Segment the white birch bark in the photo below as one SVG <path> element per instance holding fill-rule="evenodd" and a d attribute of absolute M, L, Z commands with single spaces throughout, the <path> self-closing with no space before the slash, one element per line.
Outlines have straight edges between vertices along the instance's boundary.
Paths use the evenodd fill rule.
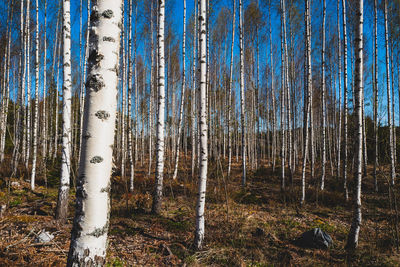
<path fill-rule="evenodd" d="M 341 59 L 341 52 L 342 54 L 341 46 L 340 15 L 340 0 L 337 0 L 337 19 L 338 41 L 338 53 L 337 51 L 338 57 L 338 75 L 339 97 L 339 115 L 338 113 L 339 119 L 338 118 L 339 123 L 338 128 L 337 149 L 337 179 L 338 181 L 340 176 L 341 162 L 341 145 L 342 113 L 341 99 L 342 87 L 341 88 L 342 80 Z"/>
<path fill-rule="evenodd" d="M 325 181 L 326 169 L 326 121 L 325 98 L 326 85 L 325 76 L 325 46 L 326 46 L 325 42 L 325 38 L 326 4 L 326 0 L 323 0 L 323 11 L 322 34 L 322 53 L 321 57 L 322 65 L 322 69 L 321 73 L 322 77 L 322 86 L 321 90 L 322 90 L 321 94 L 322 102 L 322 164 L 321 168 L 322 168 L 321 180 L 320 189 L 324 190 Z"/>
<path fill-rule="evenodd" d="M 149 111 L 149 155 L 148 172 L 148 176 L 152 175 L 151 174 L 152 160 L 153 140 L 152 136 L 153 132 L 153 96 L 154 68 L 154 40 L 153 19 L 153 0 L 151 0 L 150 19 L 150 23 L 151 45 L 151 57 L 150 78 L 150 90 Z"/>
<path fill-rule="evenodd" d="M 377 11 L 378 13 L 377 4 L 377 0 L 374 0 L 374 171 L 373 175 L 374 177 L 374 181 L 375 191 L 378 192 L 377 174 L 378 160 L 378 102 L 378 91 L 379 93 L 378 84 L 378 44 L 377 40 L 378 38 L 377 36 L 378 32 L 377 30 L 378 26 Z"/>
<path fill-rule="evenodd" d="M 306 185 L 305 176 L 307 160 L 309 144 L 309 133 L 308 126 L 311 119 L 311 115 L 312 109 L 311 110 L 312 101 L 311 97 L 312 93 L 311 92 L 312 88 L 311 81 L 312 83 L 311 70 L 311 54 L 310 33 L 311 35 L 309 24 L 310 23 L 309 16 L 309 12 L 310 4 L 309 0 L 306 0 L 305 5 L 305 49 L 306 47 L 305 56 L 305 89 L 306 87 L 305 94 L 305 103 L 304 112 L 305 110 L 304 119 L 304 144 L 303 155 L 302 178 L 302 189 L 301 204 L 305 204 L 305 191 Z"/>
<path fill-rule="evenodd" d="M 196 51 L 198 42 L 197 33 L 197 6 L 196 1 L 198 0 L 194 0 L 195 17 L 194 21 L 193 38 L 193 42 L 192 46 L 193 52 L 193 58 L 192 81 L 192 88 L 193 86 L 191 93 L 191 118 L 192 126 L 191 130 L 192 138 L 192 145 L 191 158 L 192 162 L 191 167 L 192 178 L 194 178 L 195 167 L 196 163 L 195 159 L 196 153 L 196 146 L 197 148 L 196 139 L 196 113 L 195 108 L 196 104 L 196 60 L 197 62 Z"/>
<path fill-rule="evenodd" d="M 63 107 L 62 112 L 62 148 L 61 171 L 60 183 L 58 195 L 58 199 L 56 213 L 56 218 L 62 222 L 66 221 L 68 213 L 68 204 L 70 180 L 71 154 L 71 92 L 72 88 L 71 79 L 71 29 L 70 6 L 70 0 L 63 0 L 63 71 L 63 99 L 62 103 Z"/>
<path fill-rule="evenodd" d="M 186 0 L 184 0 L 183 4 L 184 8 L 183 23 L 183 30 L 182 51 L 182 86 L 181 97 L 179 114 L 178 129 L 176 144 L 176 149 L 175 147 L 176 152 L 175 157 L 175 165 L 174 170 L 173 177 L 174 181 L 177 177 L 178 171 L 179 156 L 180 148 L 180 142 L 182 133 L 183 121 L 183 113 L 185 97 L 186 77 L 186 69 L 185 64 L 186 56 L 185 58 L 186 27 Z"/>
<path fill-rule="evenodd" d="M 87 28 L 85 42 L 85 52 L 83 62 L 82 83 L 81 87 L 80 102 L 80 130 L 79 143 L 78 162 L 80 162 L 81 151 L 82 145 L 82 134 L 83 122 L 83 118 L 85 99 L 85 92 L 86 74 L 87 62 L 89 50 L 89 42 L 90 12 L 90 6 L 91 0 L 87 0 L 87 18 L 88 16 L 87 23 Z"/>
<path fill-rule="evenodd" d="M 356 161 L 355 184 L 354 210 L 352 222 L 346 245 L 346 249 L 349 250 L 355 249 L 358 245 L 358 241 L 362 218 L 361 209 L 361 184 L 362 180 L 363 142 L 363 108 L 362 104 L 363 92 L 363 0 L 357 2 L 355 10 L 356 19 L 355 36 L 354 42 L 356 59 L 355 64 L 354 83 L 355 81 L 355 107 L 357 136 L 356 141 L 355 157 Z"/>
<path fill-rule="evenodd" d="M 196 210 L 196 228 L 194 244 L 196 249 L 200 249 L 203 247 L 203 243 L 205 232 L 205 218 L 204 214 L 205 206 L 206 184 L 207 180 L 208 160 L 207 133 L 208 135 L 207 117 L 206 94 L 207 87 L 206 83 L 207 61 L 206 53 L 207 33 L 207 28 L 206 24 L 207 20 L 206 4 L 206 0 L 199 0 L 199 15 L 198 19 L 200 35 L 199 51 L 200 53 L 200 90 L 199 94 L 200 100 L 200 109 L 199 113 L 200 121 L 200 149 L 199 153 L 200 161 L 198 195 Z"/>
<path fill-rule="evenodd" d="M 47 35 L 46 31 L 47 29 L 47 2 L 48 1 L 44 0 L 44 38 L 43 43 L 44 49 L 43 74 L 43 99 L 42 120 L 43 124 L 42 125 L 42 152 L 43 162 L 45 163 L 47 156 L 47 127 L 48 129 L 47 120 L 47 109 L 46 105 L 47 101 L 46 102 L 47 82 L 47 39 L 46 41 Z"/>
<path fill-rule="evenodd" d="M 25 168 L 28 169 L 28 165 L 30 156 L 31 126 L 31 109 L 30 100 L 31 96 L 30 84 L 31 86 L 30 79 L 30 0 L 27 0 L 27 4 L 26 27 L 26 41 L 27 45 L 26 56 L 27 80 L 26 91 L 27 97 L 26 118 L 25 131 L 26 129 L 25 156 Z"/>
<path fill-rule="evenodd" d="M 158 15 L 159 22 L 158 29 L 158 60 L 159 64 L 158 69 L 158 104 L 157 133 L 156 156 L 155 189 L 153 197 L 153 202 L 152 211 L 156 214 L 160 214 L 161 210 L 162 200 L 163 178 L 164 164 L 164 133 L 165 111 L 165 69 L 164 46 L 164 35 L 165 13 L 165 0 L 159 0 Z"/>
<path fill-rule="evenodd" d="M 232 153 L 232 145 L 231 128 L 232 104 L 232 99 L 233 77 L 233 64 L 234 56 L 233 58 L 235 33 L 236 19 L 236 0 L 233 0 L 233 9 L 232 30 L 231 50 L 230 63 L 230 70 L 228 94 L 228 110 L 227 108 L 228 115 L 227 119 L 228 131 L 228 177 L 229 179 L 231 171 Z"/>
<path fill-rule="evenodd" d="M 239 0 L 239 31 L 240 53 L 240 92 L 241 114 L 241 124 L 242 146 L 242 186 L 246 186 L 246 143 L 245 132 L 246 128 L 245 123 L 245 100 L 244 77 L 244 62 L 243 29 L 243 23 L 242 4 L 242 0 Z"/>
<path fill-rule="evenodd" d="M 343 176 L 344 190 L 346 202 L 348 199 L 347 175 L 347 161 L 348 149 L 347 149 L 348 122 L 347 124 L 348 118 L 347 114 L 348 112 L 348 102 L 347 97 L 348 91 L 347 58 L 347 42 L 346 11 L 346 0 L 342 0 L 342 11 L 343 15 L 342 19 L 343 23 L 344 53 L 344 101 L 343 99 L 344 105 L 343 115 L 344 117 L 344 149 L 343 154 L 344 152 L 343 163 Z"/>
<path fill-rule="evenodd" d="M 38 133 L 38 129 L 39 113 L 38 115 L 39 107 L 39 7 L 38 0 L 36 0 L 36 22 L 35 29 L 36 27 L 35 33 L 36 31 L 35 42 L 35 93 L 34 112 L 33 135 L 33 155 L 32 168 L 30 184 L 31 184 L 31 190 L 35 190 L 36 163 L 37 159 L 37 153 Z"/>
<path fill-rule="evenodd" d="M 392 104 L 390 82 L 390 74 L 389 51 L 388 30 L 387 1 L 388 0 L 384 0 L 384 10 L 385 32 L 385 38 L 386 60 L 386 72 L 387 80 L 386 78 L 387 84 L 387 106 L 389 133 L 390 151 L 391 173 L 391 181 L 392 187 L 395 183 L 395 178 L 396 176 L 395 171 L 394 148 L 393 133 L 392 114 L 391 116 L 392 110 Z"/>
<path fill-rule="evenodd" d="M 128 102 L 127 106 L 128 110 L 127 112 L 128 122 L 128 133 L 127 138 L 128 160 L 130 167 L 130 179 L 129 188 L 130 192 L 133 192 L 134 186 L 134 167 L 132 149 L 132 123 L 131 112 L 132 104 L 131 106 L 132 84 L 132 61 L 130 55 L 128 62 L 129 62 L 128 73 Z M 132 9 L 132 0 L 130 0 L 129 3 L 129 8 L 130 12 L 129 19 L 129 24 L 128 47 L 128 54 L 129 56 L 131 52 L 132 29 L 132 21 L 131 19 L 133 10 Z"/>
<path fill-rule="evenodd" d="M 122 0 L 109 1 L 105 0 L 93 0 L 89 44 L 90 50 L 89 55 L 89 68 L 86 86 L 87 91 L 84 117 L 82 153 L 79 170 L 79 176 L 77 181 L 76 210 L 73 228 L 71 235 L 71 242 L 67 266 L 100 266 L 105 265 L 110 211 L 110 179 L 112 168 L 112 159 L 117 101 L 118 73 L 119 53 L 122 11 Z"/>

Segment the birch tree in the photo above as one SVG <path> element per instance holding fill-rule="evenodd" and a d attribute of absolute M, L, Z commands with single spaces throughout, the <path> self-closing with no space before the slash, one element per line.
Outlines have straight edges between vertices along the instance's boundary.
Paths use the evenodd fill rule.
<path fill-rule="evenodd" d="M 157 130 L 156 157 L 155 187 L 155 189 L 153 197 L 152 212 L 156 214 L 160 214 L 161 210 L 162 200 L 163 180 L 164 162 L 164 133 L 165 111 L 165 69 L 164 46 L 164 35 L 165 13 L 165 0 L 159 0 L 158 13 L 158 82 L 158 107 Z"/>
<path fill-rule="evenodd" d="M 390 81 L 390 71 L 389 52 L 388 29 L 388 21 L 387 0 L 384 0 L 384 12 L 385 34 L 385 39 L 386 61 L 386 70 L 387 92 L 387 108 L 389 132 L 389 141 L 390 151 L 391 173 L 391 181 L 392 187 L 395 183 L 395 178 L 396 174 L 395 173 L 394 144 L 392 117 L 392 105 Z"/>
<path fill-rule="evenodd" d="M 208 156 L 207 137 L 208 133 L 207 116 L 206 95 L 207 59 L 206 55 L 207 39 L 207 24 L 206 26 L 207 18 L 207 13 L 206 11 L 207 7 L 206 0 L 198 0 L 199 8 L 199 15 L 198 19 L 200 34 L 199 42 L 200 66 L 200 90 L 199 94 L 200 100 L 200 109 L 199 113 L 200 123 L 200 149 L 199 153 L 200 161 L 198 195 L 196 207 L 196 227 L 194 245 L 196 249 L 200 249 L 203 247 L 203 243 L 205 232 L 205 218 L 204 214 L 207 176 L 208 164 Z"/>
<path fill-rule="evenodd" d="M 233 58 L 234 50 L 235 29 L 236 9 L 236 0 L 233 0 L 233 9 L 232 30 L 231 50 L 230 63 L 230 70 L 228 94 L 228 108 L 227 112 L 228 112 L 227 116 L 228 136 L 228 177 L 230 177 L 231 170 L 232 154 L 232 145 L 231 128 L 232 104 L 232 98 L 233 76 L 233 64 L 234 56 Z"/>
<path fill-rule="evenodd" d="M 35 45 L 35 99 L 34 106 L 35 104 L 34 110 L 35 110 L 33 130 L 33 157 L 31 177 L 31 190 L 35 189 L 36 164 L 37 156 L 38 131 L 39 111 L 39 7 L 38 0 L 36 0 L 36 23 L 35 30 L 36 28 Z"/>
<path fill-rule="evenodd" d="M 343 162 L 343 174 L 344 192 L 346 201 L 348 200 L 348 196 L 347 175 L 347 169 L 348 151 L 347 147 L 348 137 L 348 101 L 347 97 L 348 93 L 348 86 L 347 55 L 347 42 L 346 11 L 346 0 L 342 0 L 342 13 L 343 31 L 344 53 L 344 94 L 343 98 L 344 106 L 343 114 L 344 118 L 343 117 L 344 123 L 344 148 L 343 155 L 344 153 Z"/>
<path fill-rule="evenodd" d="M 322 99 L 322 164 L 321 168 L 322 168 L 321 180 L 320 189 L 324 190 L 325 179 L 326 171 L 326 121 L 325 98 L 326 85 L 325 76 L 325 31 L 326 9 L 326 0 L 323 0 L 323 10 L 322 33 L 322 53 L 321 57 L 322 63 L 322 73 L 321 71 L 322 79 L 321 97 Z"/>
<path fill-rule="evenodd" d="M 310 5 L 309 0 L 306 0 L 305 5 L 305 66 L 305 88 L 304 99 L 305 97 L 304 104 L 304 113 L 305 111 L 304 118 L 304 142 L 303 155 L 302 178 L 302 189 L 301 204 L 304 204 L 305 200 L 305 176 L 307 160 L 309 145 L 309 134 L 308 126 L 311 119 L 311 115 L 312 107 L 311 109 L 312 102 L 311 95 L 312 87 L 311 82 L 312 84 L 311 69 L 311 46 L 310 37 L 311 33 L 309 25 L 310 22 L 309 17 L 309 11 Z"/>
<path fill-rule="evenodd" d="M 374 173 L 373 171 L 374 181 L 375 190 L 377 193 L 378 189 L 377 177 L 378 157 L 378 91 L 379 93 L 378 84 L 378 43 L 377 39 L 378 29 L 377 31 L 378 26 L 377 11 L 378 13 L 377 4 L 377 0 L 374 0 Z"/>
<path fill-rule="evenodd" d="M 355 185 L 354 210 L 352 222 L 346 245 L 346 249 L 350 250 L 355 249 L 358 245 L 358 241 L 362 217 L 361 206 L 361 184 L 362 180 L 363 142 L 363 107 L 362 102 L 364 86 L 363 81 L 363 7 L 363 0 L 361 0 L 356 3 L 355 12 L 356 17 L 355 38 L 354 37 L 355 55 L 356 58 L 355 63 L 354 83 L 356 124 L 357 137 L 356 138 L 355 161 L 356 159 Z"/>
<path fill-rule="evenodd" d="M 66 221 L 68 213 L 68 204 L 70 180 L 70 171 L 71 161 L 70 157 L 71 153 L 71 86 L 72 88 L 71 79 L 71 29 L 70 6 L 70 0 L 63 0 L 63 74 L 63 91 L 62 126 L 62 148 L 61 171 L 60 184 L 58 194 L 58 198 L 56 212 L 56 218 L 62 222 Z"/>
<path fill-rule="evenodd" d="M 240 107 L 241 105 L 240 114 L 241 124 L 242 146 L 242 186 L 246 186 L 246 143 L 245 132 L 246 128 L 245 123 L 245 100 L 244 77 L 244 63 L 243 30 L 243 23 L 242 4 L 242 0 L 239 0 L 239 31 L 240 53 Z"/>
<path fill-rule="evenodd" d="M 82 152 L 79 169 L 79 175 L 77 180 L 76 207 L 67 266 L 100 266 L 105 265 L 110 211 L 110 179 L 112 168 L 112 159 L 117 101 L 118 76 L 117 72 L 119 60 L 120 32 L 121 17 L 122 0 L 111 1 L 103 0 L 93 0 L 89 45 L 89 68 L 86 86 L 86 99 L 84 115 Z"/>
<path fill-rule="evenodd" d="M 179 113 L 178 130 L 176 145 L 175 165 L 174 170 L 173 177 L 174 181 L 177 177 L 178 169 L 179 158 L 180 142 L 182 132 L 183 122 L 183 113 L 185 97 L 186 70 L 185 65 L 185 59 L 186 61 L 185 53 L 186 31 L 186 0 L 184 0 L 183 4 L 184 8 L 183 21 L 183 30 L 182 51 L 182 89 L 181 94 L 180 109 Z"/>

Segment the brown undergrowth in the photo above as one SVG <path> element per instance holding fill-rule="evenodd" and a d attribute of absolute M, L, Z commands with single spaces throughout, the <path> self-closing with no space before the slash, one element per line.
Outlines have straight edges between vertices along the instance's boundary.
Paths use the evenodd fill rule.
<path fill-rule="evenodd" d="M 351 201 L 346 202 L 342 192 L 342 182 L 334 176 L 327 175 L 325 191 L 317 190 L 318 180 L 307 177 L 307 197 L 305 206 L 299 206 L 300 190 L 300 173 L 295 173 L 292 181 L 288 178 L 285 192 L 280 190 L 280 168 L 276 167 L 275 172 L 266 162 L 262 162 L 263 167 L 256 170 L 249 170 L 247 187 L 242 189 L 240 164 L 235 161 L 231 178 L 220 172 L 225 163 L 210 161 L 206 202 L 206 236 L 204 250 L 194 251 L 191 245 L 194 237 L 195 206 L 197 186 L 197 177 L 191 178 L 190 167 L 183 162 L 177 181 L 172 181 L 169 174 L 165 174 L 164 207 L 161 217 L 150 214 L 154 174 L 148 178 L 146 164 L 136 170 L 135 193 L 126 193 L 126 182 L 117 174 L 113 176 L 111 225 L 109 231 L 108 266 L 322 266 L 327 265 L 346 266 L 395 266 L 400 264 L 400 258 L 395 245 L 395 233 L 393 225 L 395 213 L 391 211 L 387 185 L 384 178 L 380 177 L 380 193 L 374 193 L 372 176 L 363 179 L 363 221 L 358 249 L 349 256 L 344 249 L 352 210 Z M 7 188 L 2 182 L 0 194 L 0 204 L 7 203 L 7 209 L 0 221 L 0 266 L 62 266 L 66 264 L 73 213 L 74 193 L 72 189 L 69 212 L 69 219 L 67 225 L 60 225 L 53 218 L 57 195 L 57 185 L 40 186 L 32 193 L 27 182 L 16 180 L 21 185 Z M 335 245 L 327 250 L 303 249 L 292 243 L 301 233 L 315 227 L 320 227 L 332 236 Z M 35 243 L 35 238 L 42 229 L 56 235 L 52 242 L 41 244 Z M 352 176 L 348 186 L 352 188 Z"/>

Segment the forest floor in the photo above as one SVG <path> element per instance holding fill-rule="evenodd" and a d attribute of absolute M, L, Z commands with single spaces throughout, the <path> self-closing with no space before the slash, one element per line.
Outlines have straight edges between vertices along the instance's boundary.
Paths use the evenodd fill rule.
<path fill-rule="evenodd" d="M 116 173 L 113 177 L 112 198 L 112 209 L 107 260 L 109 266 L 315 266 L 333 265 L 372 266 L 395 266 L 400 264 L 400 255 L 395 245 L 394 212 L 391 212 L 387 184 L 384 177 L 380 178 L 380 193 L 375 193 L 373 189 L 373 178 L 369 176 L 363 180 L 363 222 L 360 235 L 359 247 L 353 254 L 347 254 L 344 249 L 352 213 L 352 203 L 344 200 L 342 184 L 329 174 L 326 179 L 326 189 L 318 192 L 316 180 L 308 179 L 306 204 L 302 207 L 298 206 L 300 195 L 300 176 L 298 171 L 283 194 L 280 189 L 280 168 L 265 167 L 249 172 L 246 188 L 242 188 L 240 166 L 235 160 L 232 175 L 228 181 L 221 173 L 221 163 L 210 161 L 206 200 L 206 228 L 205 245 L 202 251 L 194 251 L 191 245 L 194 239 L 197 178 L 193 180 L 188 174 L 190 169 L 182 169 L 177 181 L 172 181 L 168 174 L 165 178 L 163 214 L 159 216 L 150 214 L 151 197 L 154 181 L 147 176 L 145 165 L 137 169 L 134 194 L 126 193 L 126 184 Z M 73 217 L 74 189 L 71 193 L 68 224 L 62 226 L 53 218 L 57 196 L 57 187 L 39 185 L 34 193 L 30 191 L 28 181 L 17 181 L 21 184 L 8 189 L 0 184 L 0 204 L 8 203 L 7 209 L 0 220 L 0 266 L 63 266 L 66 262 Z M 292 242 L 304 232 L 315 227 L 320 227 L 332 236 L 334 245 L 326 250 L 300 248 Z M 48 243 L 35 243 L 35 238 L 43 229 L 56 237 Z M 350 189 L 354 179 L 350 176 Z"/>

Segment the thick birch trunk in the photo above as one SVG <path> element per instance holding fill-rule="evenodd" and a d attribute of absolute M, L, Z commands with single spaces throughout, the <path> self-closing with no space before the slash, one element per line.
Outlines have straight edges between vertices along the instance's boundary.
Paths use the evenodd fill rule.
<path fill-rule="evenodd" d="M 89 64 L 89 68 L 86 86 L 87 91 L 84 116 L 82 152 L 77 183 L 76 204 L 76 210 L 71 237 L 71 242 L 67 266 L 100 266 L 105 265 L 110 211 L 110 179 L 112 168 L 112 159 L 117 101 L 118 76 L 117 72 L 119 60 L 120 32 L 120 26 L 122 15 L 122 0 L 111 1 L 101 0 L 94 0 L 91 18 Z"/>
<path fill-rule="evenodd" d="M 205 206 L 206 184 L 207 180 L 208 160 L 207 137 L 208 130 L 207 127 L 207 113 L 206 98 L 207 56 L 206 58 L 207 28 L 206 24 L 207 20 L 206 5 L 206 0 L 199 0 L 199 15 L 200 41 L 199 47 L 200 57 L 200 90 L 199 94 L 200 100 L 200 111 L 199 115 L 200 119 L 200 148 L 199 155 L 200 159 L 199 180 L 198 195 L 196 209 L 196 228 L 194 244 L 196 249 L 200 249 L 203 247 L 203 243 L 205 231 L 205 218 L 204 214 Z"/>
<path fill-rule="evenodd" d="M 165 13 L 165 0 L 159 0 L 159 10 L 158 15 L 159 19 L 158 32 L 158 60 L 159 64 L 158 79 L 158 112 L 157 131 L 156 158 L 155 189 L 153 197 L 153 201 L 152 212 L 156 214 L 161 214 L 162 202 L 163 179 L 164 163 L 164 133 L 165 111 L 165 69 L 164 46 L 164 35 Z M 136 141 L 137 144 L 137 138 Z"/>

